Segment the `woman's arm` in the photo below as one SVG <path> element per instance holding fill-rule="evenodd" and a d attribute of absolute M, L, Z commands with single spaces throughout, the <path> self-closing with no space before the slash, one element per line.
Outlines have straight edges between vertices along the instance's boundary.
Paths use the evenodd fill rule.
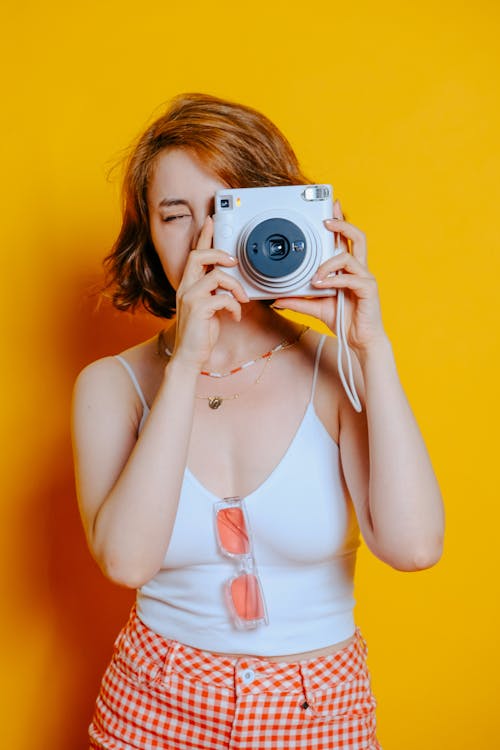
<path fill-rule="evenodd" d="M 345 477 L 355 507 L 364 539 L 374 554 L 394 567 L 403 570 L 414 570 L 428 567 L 436 562 L 441 555 L 444 530 L 444 512 L 439 488 L 421 435 L 399 380 L 390 343 L 382 324 L 377 285 L 366 264 L 366 242 L 364 233 L 344 220 L 337 200 L 334 205 L 334 219 L 325 222 L 327 227 L 340 235 L 345 250 L 322 264 L 311 281 L 318 289 L 345 289 L 346 335 L 350 348 L 357 355 L 356 370 L 356 386 L 365 407 L 361 414 L 356 413 L 342 390 L 339 410 L 341 459 Z M 335 330 L 338 297 L 326 296 L 314 299 L 285 299 L 276 301 L 275 305 L 315 316 L 324 322 L 331 330 Z M 352 246 L 352 254 L 348 252 L 348 241 Z M 341 391 L 340 380 L 336 377 L 335 381 Z"/>
<path fill-rule="evenodd" d="M 342 465 L 347 484 L 356 509 L 364 539 L 375 555 L 395 568 L 407 571 L 423 569 L 434 565 L 441 557 L 444 531 L 444 511 L 439 487 L 424 442 L 400 382 L 389 340 L 384 338 L 360 356 L 361 381 L 358 388 L 364 390 L 365 412 L 361 415 L 354 412 L 346 397 L 342 398 L 340 410 L 340 444 Z"/>
<path fill-rule="evenodd" d="M 109 358 L 99 361 L 83 370 L 76 382 L 73 403 L 73 439 L 77 486 L 80 509 L 90 549 L 106 576 L 120 585 L 136 588 L 151 578 L 161 566 L 172 532 L 186 462 L 192 423 L 196 370 L 173 361 L 167 368 L 149 416 L 138 440 L 136 434 L 138 419 L 132 408 L 125 405 L 135 403 L 131 385 L 120 363 Z"/>
<path fill-rule="evenodd" d="M 238 321 L 241 317 L 241 302 L 249 300 L 238 281 L 213 266 L 230 266 L 236 262 L 225 253 L 210 248 L 213 233 L 211 221 L 206 220 L 194 251 L 189 252 L 184 273 L 177 292 L 177 331 L 174 354 L 165 370 L 164 376 L 141 435 L 137 438 L 137 401 L 130 382 L 121 365 L 112 358 L 103 359 L 86 368 L 76 382 L 73 405 L 73 440 L 79 503 L 90 549 L 105 574 L 117 583 L 135 588 L 150 580 L 160 568 L 172 534 L 187 458 L 192 427 L 197 377 L 218 337 L 219 325 L 217 312 L 224 309 Z M 212 294 L 219 287 L 229 290 L 234 294 Z"/>

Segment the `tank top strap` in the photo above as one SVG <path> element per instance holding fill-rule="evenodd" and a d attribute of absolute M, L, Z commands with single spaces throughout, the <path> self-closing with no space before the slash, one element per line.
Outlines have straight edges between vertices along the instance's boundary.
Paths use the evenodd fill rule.
<path fill-rule="evenodd" d="M 313 402 L 315 393 L 317 378 L 319 369 L 319 365 L 321 354 L 326 338 L 327 338 L 325 334 L 323 334 L 320 339 L 318 343 L 316 351 L 314 369 L 312 383 L 311 387 L 310 402 L 311 403 Z"/>
<path fill-rule="evenodd" d="M 136 376 L 130 364 L 120 355 L 113 355 L 121 363 L 128 373 L 135 389 L 141 401 L 144 410 L 149 412 L 149 408 L 146 401 L 142 390 L 140 386 Z"/>

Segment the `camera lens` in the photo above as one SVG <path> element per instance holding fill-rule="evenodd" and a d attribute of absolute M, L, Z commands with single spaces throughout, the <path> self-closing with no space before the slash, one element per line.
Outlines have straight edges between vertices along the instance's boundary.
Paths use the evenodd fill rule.
<path fill-rule="evenodd" d="M 287 256 L 290 249 L 290 244 L 285 236 L 278 235 L 273 235 L 265 240 L 265 245 L 269 258 L 276 260 L 280 260 Z"/>
<path fill-rule="evenodd" d="M 263 277 L 269 279 L 280 279 L 296 272 L 306 259 L 307 254 L 305 251 L 307 246 L 306 237 L 298 225 L 287 219 L 277 217 L 271 219 L 267 219 L 254 226 L 246 238 L 243 250 L 245 256 L 244 265 L 249 275 L 256 278 Z"/>

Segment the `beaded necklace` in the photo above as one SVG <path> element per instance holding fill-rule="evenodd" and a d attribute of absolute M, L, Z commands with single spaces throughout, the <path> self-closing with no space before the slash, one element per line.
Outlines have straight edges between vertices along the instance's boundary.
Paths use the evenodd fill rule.
<path fill-rule="evenodd" d="M 299 334 L 295 340 L 291 341 L 284 339 L 272 349 L 256 357 L 225 372 L 214 372 L 206 370 L 201 370 L 199 374 L 214 378 L 225 378 L 237 373 L 255 364 L 261 360 L 270 358 L 275 354 L 298 343 L 302 337 L 310 328 L 305 327 Z M 172 352 L 166 345 L 164 341 L 164 332 L 162 329 L 159 334 L 159 348 L 162 348 L 169 359 L 172 356 Z"/>
<path fill-rule="evenodd" d="M 284 339 L 272 349 L 257 357 L 231 369 L 228 372 L 218 373 L 202 370 L 199 374 L 215 378 L 225 378 L 251 366 L 261 360 L 264 360 L 264 367 L 255 380 L 248 388 L 258 384 L 262 378 L 273 355 L 288 348 L 297 344 L 305 333 L 310 329 L 308 327 L 304 327 L 295 340 L 291 341 Z M 210 409 L 214 410 L 219 409 L 225 400 L 234 400 L 239 398 L 242 392 L 238 392 L 228 396 L 212 395 L 201 395 L 195 394 L 197 399 L 206 400 Z M 172 355 L 172 351 L 166 346 L 164 339 L 164 332 L 162 329 L 158 336 L 158 351 L 162 350 L 169 359 Z"/>

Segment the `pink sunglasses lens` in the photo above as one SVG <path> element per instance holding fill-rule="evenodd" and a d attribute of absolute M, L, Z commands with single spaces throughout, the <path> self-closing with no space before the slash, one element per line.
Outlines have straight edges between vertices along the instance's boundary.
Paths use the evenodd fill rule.
<path fill-rule="evenodd" d="M 262 619 L 265 615 L 264 607 L 259 585 L 256 576 L 252 574 L 243 574 L 235 578 L 231 583 L 230 589 L 233 605 L 236 613 L 241 620 L 250 621 Z"/>
<path fill-rule="evenodd" d="M 250 548 L 248 534 L 243 513 L 241 508 L 235 506 L 217 511 L 217 529 L 221 545 L 225 551 L 235 555 L 248 554 Z"/>

